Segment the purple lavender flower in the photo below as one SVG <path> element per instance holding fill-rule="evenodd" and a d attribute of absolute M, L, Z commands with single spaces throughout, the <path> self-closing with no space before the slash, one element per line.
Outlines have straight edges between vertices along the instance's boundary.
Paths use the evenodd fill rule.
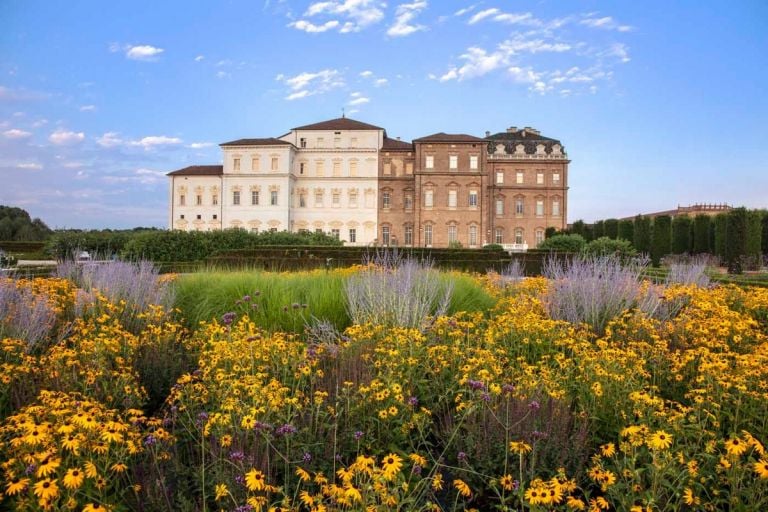
<path fill-rule="evenodd" d="M 539 410 L 540 408 L 540 403 L 536 400 L 532 400 L 528 405 L 528 407 L 532 410 Z"/>
<path fill-rule="evenodd" d="M 242 297 L 242 301 L 247 302 L 249 302 L 251 300 L 251 296 L 249 295 L 245 295 Z"/>
<path fill-rule="evenodd" d="M 358 441 L 364 436 L 364 433 L 361 431 L 356 431 L 354 434 L 354 438 L 357 442 Z"/>
<path fill-rule="evenodd" d="M 279 436 L 284 435 L 289 435 L 297 432 L 297 428 L 292 425 L 288 424 L 284 424 L 282 425 L 276 429 L 275 434 Z"/>
<path fill-rule="evenodd" d="M 37 468 L 37 465 L 33 463 L 32 463 L 25 468 L 25 475 L 29 475 L 33 473 L 34 473 Z"/>
<path fill-rule="evenodd" d="M 418 398 L 414 396 L 410 396 L 408 400 L 408 404 L 414 407 L 418 406 L 419 402 Z"/>
<path fill-rule="evenodd" d="M 238 450 L 239 451 L 234 451 L 230 452 L 229 457 L 232 461 L 240 461 L 244 460 L 245 456 L 243 452 Z"/>
<path fill-rule="evenodd" d="M 235 512 L 252 512 L 255 510 L 254 509 L 251 505 L 247 504 L 246 505 L 240 506 L 235 509 Z"/>
<path fill-rule="evenodd" d="M 481 399 L 486 402 L 490 402 L 491 401 L 491 397 L 489 393 L 487 392 L 483 392 L 481 395 Z"/>
<path fill-rule="evenodd" d="M 305 452 L 303 455 L 302 460 L 304 463 L 308 463 L 312 461 L 312 456 L 309 452 Z"/>
<path fill-rule="evenodd" d="M 467 383 L 471 389 L 476 390 L 486 389 L 485 388 L 485 384 L 480 381 L 469 379 Z"/>
<path fill-rule="evenodd" d="M 513 384 L 504 384 L 502 387 L 503 392 L 510 394 L 515 391 L 515 385 Z"/>
<path fill-rule="evenodd" d="M 227 326 L 228 326 L 232 324 L 236 317 L 236 313 L 234 312 L 227 312 L 229 313 L 225 313 L 222 317 L 222 323 Z"/>
<path fill-rule="evenodd" d="M 421 475 L 422 471 L 422 467 L 420 466 L 421 465 L 415 464 L 412 469 L 412 473 L 416 475 Z"/>
<path fill-rule="evenodd" d="M 466 461 L 467 457 L 467 455 L 465 452 L 461 451 L 457 453 L 457 460 L 461 462 L 462 462 Z"/>
<path fill-rule="evenodd" d="M 145 446 L 152 446 L 156 444 L 157 440 L 157 439 L 154 435 L 150 434 L 148 434 L 145 439 L 144 442 Z"/>

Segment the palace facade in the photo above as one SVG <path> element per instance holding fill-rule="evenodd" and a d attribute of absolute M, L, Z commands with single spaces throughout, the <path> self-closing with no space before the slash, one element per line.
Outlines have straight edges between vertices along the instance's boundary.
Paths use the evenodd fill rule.
<path fill-rule="evenodd" d="M 532 128 L 514 128 L 482 138 L 464 134 L 437 133 L 408 142 L 388 137 L 385 129 L 344 117 L 291 129 L 287 134 L 274 138 L 242 139 L 221 144 L 224 164 L 191 166 L 169 173 L 170 185 L 169 228 L 184 230 L 206 230 L 241 228 L 253 231 L 322 231 L 337 237 L 349 245 L 382 245 L 444 247 L 454 244 L 472 248 L 491 243 L 503 244 L 508 250 L 524 250 L 539 244 L 547 227 L 566 228 L 568 157 L 559 140 L 545 137 Z"/>

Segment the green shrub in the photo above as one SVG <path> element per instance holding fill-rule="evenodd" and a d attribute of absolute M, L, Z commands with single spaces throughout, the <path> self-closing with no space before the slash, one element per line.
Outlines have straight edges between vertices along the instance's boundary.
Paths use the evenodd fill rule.
<path fill-rule="evenodd" d="M 596 239 L 605 236 L 605 221 L 601 220 L 597 221 L 593 224 L 592 233 L 592 239 Z"/>
<path fill-rule="evenodd" d="M 720 213 L 715 216 L 713 224 L 714 226 L 714 233 L 713 242 L 715 253 L 718 256 L 724 261 L 726 260 L 726 247 L 727 242 L 726 238 L 728 219 L 728 213 Z"/>
<path fill-rule="evenodd" d="M 637 251 L 646 254 L 650 254 L 652 245 L 652 237 L 651 218 L 638 215 L 634 221 L 634 233 L 633 244 Z"/>
<path fill-rule="evenodd" d="M 747 210 L 743 207 L 734 209 L 727 213 L 727 218 L 725 238 L 725 259 L 729 273 L 741 274 L 743 270 L 743 259 L 747 254 L 749 230 L 749 216 Z"/>
<path fill-rule="evenodd" d="M 692 222 L 691 218 L 685 215 L 677 216 L 672 220 L 672 254 L 686 254 L 691 252 L 692 246 Z"/>
<path fill-rule="evenodd" d="M 749 264 L 750 270 L 756 270 L 760 268 L 762 260 L 761 241 L 762 243 L 762 212 L 758 210 L 752 210 L 748 212 L 747 224 L 747 235 L 746 254 Z"/>
<path fill-rule="evenodd" d="M 554 236 L 558 233 L 557 229 L 554 227 L 547 227 L 545 230 L 545 238 L 550 238 Z"/>
<path fill-rule="evenodd" d="M 570 230 L 570 234 L 576 234 L 580 235 L 586 239 L 586 226 L 583 220 L 580 219 L 574 222 Z"/>
<path fill-rule="evenodd" d="M 762 214 L 762 222 L 761 220 L 762 228 L 761 245 L 762 249 L 762 253 L 768 255 L 768 211 L 763 211 Z"/>
<path fill-rule="evenodd" d="M 489 251 L 502 251 L 504 250 L 502 245 L 498 244 L 487 244 L 482 247 L 482 250 Z"/>
<path fill-rule="evenodd" d="M 662 257 L 671 253 L 671 217 L 667 215 L 662 215 L 655 218 L 653 222 L 652 235 L 651 257 L 654 266 L 659 266 Z"/>
<path fill-rule="evenodd" d="M 618 231 L 619 223 L 618 219 L 612 218 L 604 221 L 604 236 L 613 239 L 618 239 Z"/>
<path fill-rule="evenodd" d="M 710 245 L 710 224 L 711 226 L 710 216 L 703 214 L 699 214 L 693 220 L 693 243 L 692 252 L 696 254 L 708 253 L 712 252 Z"/>
<path fill-rule="evenodd" d="M 580 252 L 586 244 L 585 238 L 577 234 L 572 234 L 568 235 L 556 235 L 541 242 L 537 249 L 562 252 Z"/>
<path fill-rule="evenodd" d="M 632 243 L 627 240 L 617 239 L 612 239 L 608 237 L 602 237 L 588 243 L 581 252 L 590 256 L 604 256 L 615 255 L 624 258 L 637 255 L 637 250 L 633 247 Z"/>
<path fill-rule="evenodd" d="M 618 238 L 632 242 L 634 242 L 634 221 L 627 219 L 619 221 L 618 232 Z"/>

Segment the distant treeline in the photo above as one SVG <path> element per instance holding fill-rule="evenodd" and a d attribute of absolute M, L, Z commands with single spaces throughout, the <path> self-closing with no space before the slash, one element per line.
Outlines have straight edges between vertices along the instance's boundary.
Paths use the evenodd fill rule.
<path fill-rule="evenodd" d="M 28 212 L 20 208 L 0 205 L 0 241 L 41 241 L 46 239 L 52 234 L 52 230 L 39 218 L 32 219 Z"/>

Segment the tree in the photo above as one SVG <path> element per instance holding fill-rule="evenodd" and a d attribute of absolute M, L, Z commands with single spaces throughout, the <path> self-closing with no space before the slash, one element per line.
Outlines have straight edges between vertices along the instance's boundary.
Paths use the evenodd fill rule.
<path fill-rule="evenodd" d="M 652 239 L 652 227 L 650 218 L 639 215 L 634 219 L 634 237 L 633 244 L 639 253 L 649 254 L 651 253 Z"/>
<path fill-rule="evenodd" d="M 621 239 L 626 240 L 632 243 L 634 242 L 634 225 L 633 221 L 628 219 L 623 220 L 619 221 L 618 232 L 618 238 Z"/>
<path fill-rule="evenodd" d="M 760 268 L 762 261 L 762 253 L 761 249 L 762 235 L 762 219 L 763 215 L 761 211 L 757 210 L 750 210 L 747 214 L 747 234 L 746 251 L 747 263 L 750 270 L 756 270 Z"/>
<path fill-rule="evenodd" d="M 584 222 L 582 219 L 576 221 L 572 224 L 571 233 L 581 235 L 581 236 L 586 238 L 586 232 L 585 234 L 586 226 Z"/>
<path fill-rule="evenodd" d="M 545 230 L 545 238 L 550 238 L 556 235 L 557 233 L 557 229 L 553 227 L 547 227 Z"/>
<path fill-rule="evenodd" d="M 573 234 L 566 235 L 560 234 L 544 240 L 538 247 L 538 249 L 563 252 L 580 252 L 586 244 L 585 240 L 581 235 Z"/>
<path fill-rule="evenodd" d="M 618 219 L 612 218 L 604 221 L 604 236 L 613 239 L 618 239 L 618 227 L 619 223 Z"/>
<path fill-rule="evenodd" d="M 715 254 L 724 262 L 726 262 L 726 251 L 727 243 L 726 236 L 728 221 L 728 213 L 719 213 L 714 218 L 714 230 L 713 245 Z"/>
<path fill-rule="evenodd" d="M 4 206 L 0 205 L 0 240 L 7 241 L 39 241 L 44 240 L 53 233 L 39 218 L 32 220 L 27 212 L 21 208 Z"/>
<path fill-rule="evenodd" d="M 728 212 L 726 219 L 725 248 L 725 259 L 729 273 L 740 274 L 743 270 L 743 259 L 747 254 L 749 230 L 749 216 L 747 210 L 744 207 L 736 208 Z"/>
<path fill-rule="evenodd" d="M 762 212 L 762 235 L 761 239 L 762 253 L 768 256 L 768 210 Z"/>
<path fill-rule="evenodd" d="M 655 218 L 653 222 L 652 234 L 651 257 L 654 266 L 659 266 L 662 257 L 671 253 L 671 217 L 668 215 L 662 215 Z"/>
<path fill-rule="evenodd" d="M 699 214 L 693 220 L 693 248 L 692 252 L 695 254 L 710 253 L 710 217 L 705 214 Z"/>
<path fill-rule="evenodd" d="M 637 251 L 628 240 L 616 239 L 612 239 L 608 237 L 602 237 L 588 243 L 583 249 L 582 252 L 587 255 L 600 256 L 615 255 L 624 258 L 635 256 Z"/>
<path fill-rule="evenodd" d="M 605 236 L 605 222 L 602 220 L 598 221 L 596 221 L 593 225 L 593 231 L 592 235 L 593 239 L 596 239 Z"/>
<path fill-rule="evenodd" d="M 692 219 L 686 215 L 678 215 L 672 221 L 672 254 L 686 254 L 691 252 L 692 246 Z"/>

